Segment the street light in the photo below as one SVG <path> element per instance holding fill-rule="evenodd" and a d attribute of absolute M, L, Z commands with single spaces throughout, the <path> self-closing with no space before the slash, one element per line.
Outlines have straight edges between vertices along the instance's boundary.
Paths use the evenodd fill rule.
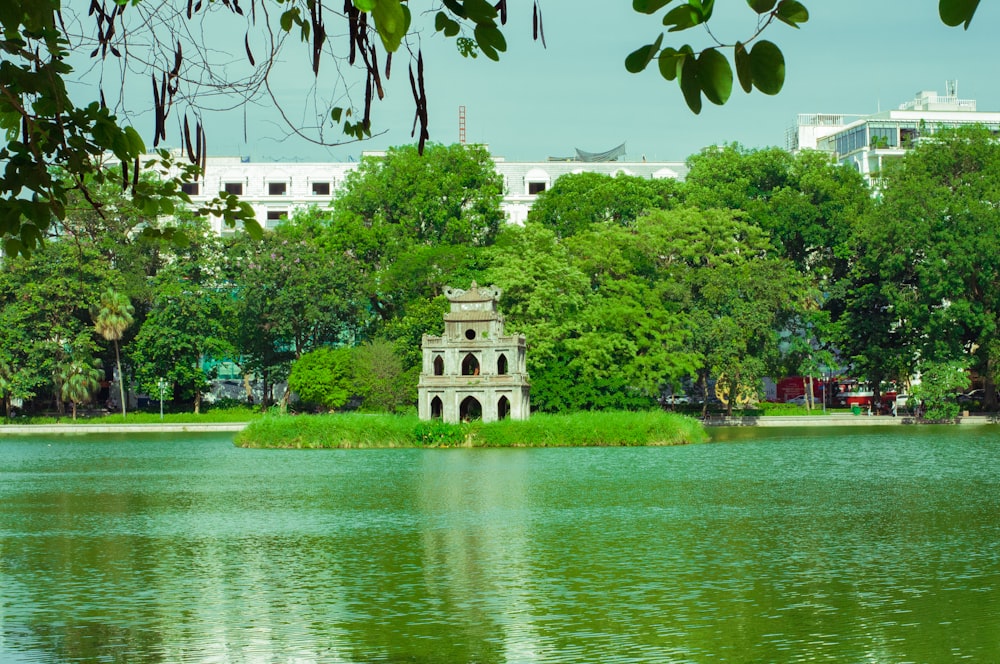
<path fill-rule="evenodd" d="M 163 411 L 163 395 L 165 387 L 165 381 L 161 377 L 158 381 L 159 394 L 160 408 L 160 418 L 162 422 L 164 416 Z"/>

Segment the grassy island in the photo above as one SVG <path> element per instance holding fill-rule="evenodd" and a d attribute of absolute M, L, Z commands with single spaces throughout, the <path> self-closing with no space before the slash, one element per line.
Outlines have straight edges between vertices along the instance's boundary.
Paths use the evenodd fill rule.
<path fill-rule="evenodd" d="M 235 445 L 251 448 L 373 448 L 616 446 L 673 445 L 706 442 L 708 436 L 702 424 L 696 419 L 682 415 L 660 412 L 580 412 L 567 415 L 536 414 L 526 421 L 507 420 L 485 424 L 480 421 L 450 425 L 439 421 L 421 421 L 415 416 L 348 414 L 266 417 L 253 421 L 235 437 Z"/>

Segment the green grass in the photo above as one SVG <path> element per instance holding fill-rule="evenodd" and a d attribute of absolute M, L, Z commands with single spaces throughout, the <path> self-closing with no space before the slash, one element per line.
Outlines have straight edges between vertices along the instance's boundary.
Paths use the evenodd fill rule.
<path fill-rule="evenodd" d="M 701 423 L 695 419 L 671 413 L 653 412 L 581 412 L 567 415 L 534 414 L 528 421 L 507 420 L 486 424 L 476 422 L 460 424 L 421 421 L 415 416 L 343 414 L 307 416 L 269 416 L 254 421 L 235 437 L 235 444 L 245 447 L 316 448 L 454 447 L 461 446 L 478 447 L 674 445 L 708 441 L 708 437 Z"/>
<path fill-rule="evenodd" d="M 0 420 L 4 423 L 22 425 L 69 424 L 158 424 L 162 422 L 167 424 L 220 423 L 246 422 L 263 417 L 261 413 L 248 407 L 236 407 L 216 409 L 210 408 L 198 415 L 191 412 L 165 413 L 161 421 L 159 412 L 142 411 L 128 412 L 124 420 L 120 412 L 116 414 L 85 416 L 79 413 L 77 419 L 73 420 L 69 412 L 62 417 L 43 416 L 18 417 L 11 420 Z"/>

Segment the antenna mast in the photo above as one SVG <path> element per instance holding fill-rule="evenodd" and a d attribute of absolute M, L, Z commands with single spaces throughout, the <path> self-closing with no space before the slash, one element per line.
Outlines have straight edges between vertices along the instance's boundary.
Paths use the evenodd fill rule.
<path fill-rule="evenodd" d="M 465 105 L 459 105 L 459 143 L 462 145 L 466 144 L 466 109 Z"/>

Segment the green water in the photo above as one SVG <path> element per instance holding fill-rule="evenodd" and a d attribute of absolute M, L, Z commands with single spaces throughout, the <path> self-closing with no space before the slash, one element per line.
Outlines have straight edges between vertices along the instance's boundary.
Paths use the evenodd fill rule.
<path fill-rule="evenodd" d="M 800 662 L 1000 662 L 1000 443 L 996 428 L 888 428 L 873 430 L 716 430 L 717 444 L 669 448 L 461 450 L 263 451 L 238 449 L 221 436 L 0 438 L 0 662 Z"/>

